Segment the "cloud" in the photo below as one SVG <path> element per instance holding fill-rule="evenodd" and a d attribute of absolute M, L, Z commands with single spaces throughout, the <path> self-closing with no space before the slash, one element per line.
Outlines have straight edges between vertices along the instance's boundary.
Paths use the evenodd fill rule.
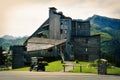
<path fill-rule="evenodd" d="M 120 0 L 68 0 L 70 1 L 66 0 L 51 0 L 50 4 L 58 7 L 59 8 L 64 9 L 68 10 L 66 9 L 72 9 L 70 10 L 75 11 L 75 8 L 77 12 L 78 11 L 82 10 L 86 12 L 90 11 L 91 12 L 93 13 L 98 12 L 98 14 L 103 13 L 105 13 L 101 15 L 112 17 L 119 18 L 120 18 L 120 16 L 115 16 L 114 14 L 116 13 L 113 12 L 118 12 L 116 14 L 120 15 L 118 14 L 120 14 L 118 11 L 120 8 L 120 3 L 119 5 L 120 1 Z"/>
<path fill-rule="evenodd" d="M 120 0 L 107 0 L 102 4 L 101 2 L 101 4 L 103 11 L 107 12 L 109 16 L 109 17 L 113 17 L 118 18 L 120 19 L 120 11 L 119 13 L 120 7 L 120 3 L 119 5 L 120 1 Z"/>
<path fill-rule="evenodd" d="M 66 0 L 51 0 L 50 4 L 55 6 L 59 6 L 63 7 L 61 6 L 68 7 L 76 5 L 77 2 L 79 2 L 79 0 L 68 0 L 70 1 Z"/>
<path fill-rule="evenodd" d="M 21 30 L 20 32 L 23 31 L 22 28 L 20 29 L 17 27 L 22 27 L 24 28 L 25 26 L 29 26 L 31 25 L 29 24 L 33 22 L 32 26 L 34 24 L 36 26 L 34 21 L 30 22 L 29 23 L 28 17 L 29 18 L 31 19 L 31 15 L 32 17 L 33 15 L 32 20 L 35 16 L 36 13 L 36 16 L 37 14 L 38 16 L 37 11 L 40 12 L 40 10 L 46 9 L 41 6 L 44 6 L 49 3 L 50 0 L 0 0 L 0 36 L 7 34 L 12 34 L 12 36 L 14 32 L 14 35 L 17 34 L 18 31 Z M 24 21 L 27 23 L 22 22 L 25 20 L 28 20 L 28 22 Z M 21 26 L 17 26 L 20 24 L 22 24 Z M 17 23 L 19 24 L 17 25 L 16 25 Z M 35 7 L 33 6 L 36 5 Z M 40 18 L 39 16 L 38 18 Z M 47 15 L 47 12 L 46 13 Z M 43 13 L 42 14 L 43 16 Z M 25 31 L 24 32 L 25 34 Z"/>
<path fill-rule="evenodd" d="M 101 16 L 106 16 L 114 18 L 119 18 L 120 20 L 120 4 L 119 6 L 120 0 L 0 0 L 0 11 L 1 9 L 0 16 L 0 37 L 2 33 L 6 34 L 19 35 L 29 35 L 35 31 L 48 17 L 48 8 L 51 7 L 55 7 L 59 10 L 57 11 L 63 11 L 66 17 L 67 16 L 77 19 L 86 19 L 88 17 L 92 16 L 94 14 L 103 15 Z M 26 29 L 29 29 L 29 31 L 26 31 Z"/>

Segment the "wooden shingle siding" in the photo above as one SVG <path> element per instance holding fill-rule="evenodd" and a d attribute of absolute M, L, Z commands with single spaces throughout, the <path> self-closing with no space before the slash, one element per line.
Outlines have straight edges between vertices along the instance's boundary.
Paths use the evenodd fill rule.
<path fill-rule="evenodd" d="M 34 33 L 26 40 L 25 44 L 28 52 L 34 52 L 34 55 L 38 56 L 38 54 L 43 56 L 43 53 L 46 53 L 45 56 L 51 56 L 51 53 L 53 57 L 53 55 L 61 53 L 59 52 L 61 51 L 64 55 L 65 58 L 69 60 L 72 59 L 77 60 L 75 59 L 82 60 L 80 59 L 85 60 L 92 61 L 98 58 L 99 58 L 100 50 L 100 35 L 91 35 L 90 32 L 91 32 L 90 30 L 91 24 L 90 26 L 90 21 L 88 20 L 73 19 L 69 17 L 67 17 L 61 12 L 57 12 L 57 9 L 53 7 L 52 6 L 49 10 L 49 17 Z M 50 52 L 49 52 L 51 48 L 54 50 Z M 63 43 L 64 45 L 61 49 L 61 46 Z M 43 49 L 43 52 L 41 54 L 41 52 Z"/>

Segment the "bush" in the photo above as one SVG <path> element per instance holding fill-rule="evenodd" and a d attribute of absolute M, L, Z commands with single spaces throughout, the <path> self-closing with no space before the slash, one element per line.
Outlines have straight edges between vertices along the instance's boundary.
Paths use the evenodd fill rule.
<path fill-rule="evenodd" d="M 77 65 L 79 62 L 79 60 L 76 60 Z"/>
<path fill-rule="evenodd" d="M 8 55 L 5 61 L 5 64 L 7 67 L 12 66 L 12 56 Z"/>

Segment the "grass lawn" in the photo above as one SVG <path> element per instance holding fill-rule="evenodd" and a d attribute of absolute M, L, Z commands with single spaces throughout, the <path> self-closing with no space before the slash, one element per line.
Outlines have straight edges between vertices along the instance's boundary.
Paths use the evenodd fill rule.
<path fill-rule="evenodd" d="M 77 64 L 74 62 L 75 65 L 81 65 L 79 64 L 83 65 L 82 69 L 82 73 L 98 73 L 98 72 L 97 68 L 91 67 L 88 66 L 87 68 L 87 64 L 88 65 L 91 63 L 89 62 L 80 62 Z M 111 74 L 120 75 L 120 68 L 112 67 L 114 68 L 108 68 L 107 70 L 107 74 Z M 73 68 L 75 69 L 70 71 L 71 72 L 79 73 L 80 71 L 80 66 L 79 68 L 78 66 Z M 86 66 L 85 66 L 85 65 L 86 65 Z"/>
<path fill-rule="evenodd" d="M 49 63 L 47 67 L 46 65 L 46 71 L 49 72 L 57 72 L 62 70 L 63 68 L 62 63 L 61 65 L 61 61 L 56 61 Z"/>
<path fill-rule="evenodd" d="M 9 70 L 10 71 L 29 71 L 30 67 L 22 67 L 24 68 L 20 68 Z"/>
<path fill-rule="evenodd" d="M 47 64 L 49 65 L 45 66 L 46 72 L 58 72 L 62 70 L 63 70 L 63 65 L 62 67 L 61 61 L 53 61 L 55 62 L 51 62 Z M 30 67 L 23 67 L 25 68 L 20 68 L 9 70 L 10 71 L 29 71 Z"/>
<path fill-rule="evenodd" d="M 80 65 L 82 65 L 81 69 L 81 73 L 97 73 L 97 69 L 92 67 L 89 67 L 89 64 L 92 62 L 81 62 L 77 63 L 73 62 L 75 66 L 73 71 L 72 69 L 70 72 L 80 73 Z"/>
<path fill-rule="evenodd" d="M 95 68 L 90 68 L 92 67 L 86 68 L 88 67 L 82 67 L 82 68 L 81 72 L 80 71 L 80 67 L 75 67 L 74 70 L 69 71 L 71 72 L 80 73 L 93 73 L 97 73 L 97 69 Z"/>
<path fill-rule="evenodd" d="M 75 62 L 72 63 L 77 66 L 73 68 L 75 69 L 68 72 L 80 73 L 80 63 L 82 66 L 83 64 L 82 68 L 82 72 L 81 73 L 96 73 L 97 75 L 97 68 L 87 66 L 91 63 L 89 62 L 80 62 L 76 64 Z M 63 65 L 62 67 L 61 61 L 55 61 L 47 64 L 49 65 L 44 68 L 46 68 L 46 72 L 58 72 L 63 70 Z M 120 75 L 120 68 L 114 67 L 112 68 L 108 68 L 107 70 L 107 74 L 111 74 Z M 29 71 L 29 68 L 31 67 L 23 67 L 25 68 L 21 68 L 9 70 L 10 71 Z"/>
<path fill-rule="evenodd" d="M 108 68 L 107 71 L 108 74 L 113 74 L 120 75 L 120 68 Z"/>

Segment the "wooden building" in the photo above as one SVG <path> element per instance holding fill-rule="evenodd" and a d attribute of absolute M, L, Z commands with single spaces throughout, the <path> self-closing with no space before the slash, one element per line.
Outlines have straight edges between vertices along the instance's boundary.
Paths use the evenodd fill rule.
<path fill-rule="evenodd" d="M 28 38 L 24 44 L 24 46 L 26 46 L 29 57 L 45 57 L 55 59 L 60 58 L 64 60 L 75 60 L 90 61 L 94 61 L 94 60 L 99 58 L 100 50 L 100 35 L 90 35 L 90 21 L 84 21 L 76 19 L 73 19 L 69 17 L 67 17 L 61 12 L 57 12 L 57 10 L 55 7 L 51 7 L 50 9 L 49 7 L 49 17 L 34 33 Z"/>

